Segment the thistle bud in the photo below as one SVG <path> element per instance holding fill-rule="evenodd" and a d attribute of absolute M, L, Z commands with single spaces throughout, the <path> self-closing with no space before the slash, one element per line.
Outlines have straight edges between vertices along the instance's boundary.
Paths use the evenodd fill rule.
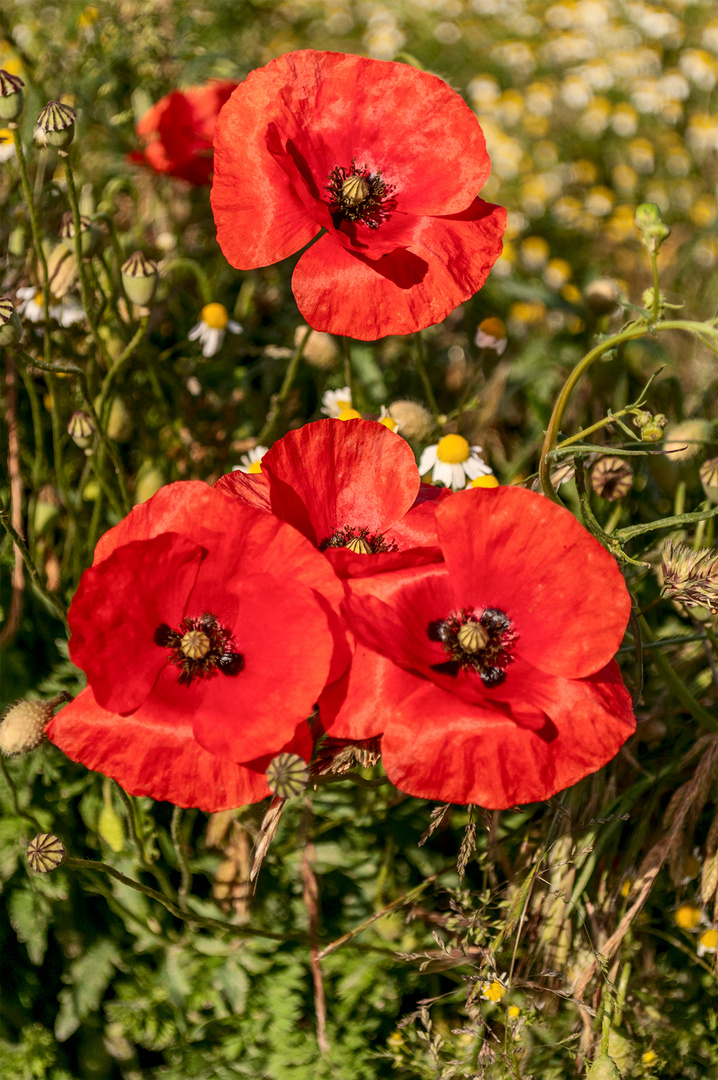
<path fill-rule="evenodd" d="M 700 477 L 704 492 L 709 501 L 714 504 L 718 504 L 718 458 L 711 458 L 702 464 L 699 471 Z"/>
<path fill-rule="evenodd" d="M 600 458 L 593 468 L 591 474 L 591 482 L 593 490 L 600 496 L 611 502 L 616 501 L 626 495 L 632 486 L 633 474 L 632 470 L 625 460 L 616 456 L 605 456 Z"/>
<path fill-rule="evenodd" d="M 24 100 L 23 89 L 24 83 L 22 79 L 4 70 L 0 70 L 0 120 L 6 121 L 13 125 L 22 113 Z"/>
<path fill-rule="evenodd" d="M 718 610 L 718 553 L 713 549 L 700 549 L 696 551 L 688 544 L 669 541 L 662 550 L 661 565 L 663 580 L 662 595 L 690 607 L 707 607 L 714 615 Z"/>
<path fill-rule="evenodd" d="M 72 415 L 68 423 L 67 428 L 68 433 L 77 446 L 82 449 L 86 449 L 91 444 L 95 429 L 93 421 L 89 414 L 81 410 L 77 410 Z"/>
<path fill-rule="evenodd" d="M 38 873 L 47 873 L 53 871 L 67 860 L 67 852 L 62 842 L 54 835 L 50 833 L 37 835 L 31 842 L 27 850 L 27 857 L 31 868 Z"/>
<path fill-rule="evenodd" d="M 267 783 L 274 794 L 285 799 L 302 794 L 308 785 L 310 773 L 307 763 L 298 755 L 291 753 L 282 753 L 272 759 L 266 773 Z"/>
<path fill-rule="evenodd" d="M 80 223 L 81 250 L 83 257 L 90 257 L 96 249 L 99 236 L 99 232 L 89 217 L 81 214 Z M 63 214 L 60 230 L 60 237 L 71 254 L 75 254 L 75 230 L 74 215 L 70 210 Z"/>
<path fill-rule="evenodd" d="M 159 279 L 157 263 L 147 258 L 141 251 L 135 251 L 126 261 L 121 268 L 122 281 L 126 295 L 131 302 L 141 307 L 145 307 L 149 305 L 154 297 Z"/>
<path fill-rule="evenodd" d="M 37 120 L 36 138 L 42 145 L 52 147 L 62 152 L 74 141 L 76 113 L 70 106 L 54 100 L 48 103 L 41 111 Z"/>
<path fill-rule="evenodd" d="M 641 232 L 643 241 L 645 245 L 651 253 L 657 253 L 662 243 L 670 234 L 670 229 L 662 220 L 660 208 L 655 203 L 642 203 L 636 209 L 634 219 L 636 225 Z"/>
<path fill-rule="evenodd" d="M 432 416 L 424 406 L 419 403 L 408 400 L 397 400 L 389 405 L 388 411 L 391 418 L 395 420 L 405 438 L 422 442 L 428 441 L 434 429 L 434 422 Z"/>
<path fill-rule="evenodd" d="M 53 706 L 45 702 L 22 700 L 11 706 L 5 713 L 0 725 L 0 752 L 6 756 L 22 755 L 35 749 L 45 740 L 45 728 L 54 715 Z"/>
<path fill-rule="evenodd" d="M 621 291 L 616 281 L 609 278 L 599 278 L 589 283 L 584 290 L 583 297 L 586 305 L 593 314 L 600 316 L 612 313 L 619 304 L 621 297 Z"/>
<path fill-rule="evenodd" d="M 0 299 L 0 348 L 5 348 L 14 346 L 22 339 L 23 329 L 20 318 L 11 301 L 8 298 L 4 297 Z"/>

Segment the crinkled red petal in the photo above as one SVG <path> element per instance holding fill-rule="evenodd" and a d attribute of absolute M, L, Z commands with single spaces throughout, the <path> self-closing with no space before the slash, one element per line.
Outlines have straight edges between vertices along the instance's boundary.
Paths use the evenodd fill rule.
<path fill-rule="evenodd" d="M 254 770 L 208 753 L 193 738 L 191 721 L 181 718 L 168 719 L 148 701 L 131 715 L 123 716 L 107 711 L 97 704 L 91 690 L 87 688 L 52 720 L 47 729 L 48 738 L 71 759 L 114 779 L 130 794 L 168 801 L 182 807 L 196 807 L 209 813 L 257 802 L 270 794 L 261 765 Z"/>
<path fill-rule="evenodd" d="M 603 668 L 617 651 L 629 619 L 631 600 L 616 561 L 568 512 L 537 493 L 504 485 L 495 489 L 478 489 L 457 493 L 437 507 L 436 518 L 440 541 L 455 594 L 456 606 L 498 607 L 511 618 L 519 635 L 516 652 L 544 672 L 568 678 L 581 678 Z"/>
<path fill-rule="evenodd" d="M 382 733 L 391 719 L 393 706 L 407 693 L 413 692 L 416 679 L 407 675 L 408 683 L 404 681 L 405 673 L 388 660 L 361 643 L 357 643 L 351 668 L 339 679 L 326 687 L 319 699 L 319 716 L 325 732 L 332 737 L 360 740 L 372 738 Z"/>
<path fill-rule="evenodd" d="M 612 662 L 599 672 L 583 680 L 556 680 L 560 690 L 547 722 L 537 730 L 528 729 L 497 710 L 474 707 L 428 683 L 415 678 L 415 692 L 397 702 L 382 739 L 383 762 L 390 780 L 401 790 L 416 797 L 499 809 L 549 798 L 608 763 L 636 728 L 631 705 L 616 664 Z"/>
<path fill-rule="evenodd" d="M 245 473 L 240 470 L 235 470 L 222 476 L 216 481 L 214 487 L 224 494 L 230 495 L 249 505 L 262 510 L 271 511 L 268 481 L 264 473 Z"/>
<path fill-rule="evenodd" d="M 451 216 L 422 218 L 420 230 L 410 249 L 400 248 L 375 260 L 346 250 L 331 233 L 324 235 L 302 255 L 293 273 L 292 288 L 299 308 L 307 323 L 317 330 L 368 340 L 411 333 L 443 320 L 453 309 L 480 289 L 501 251 L 507 211 L 476 198 L 469 208 Z"/>

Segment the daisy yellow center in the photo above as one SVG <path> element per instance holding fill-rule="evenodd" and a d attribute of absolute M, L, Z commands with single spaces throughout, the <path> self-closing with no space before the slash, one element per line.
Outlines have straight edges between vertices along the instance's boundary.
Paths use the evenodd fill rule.
<path fill-rule="evenodd" d="M 713 951 L 718 947 L 718 929 L 708 929 L 699 937 L 699 944 L 706 949 Z"/>
<path fill-rule="evenodd" d="M 492 982 L 483 984 L 482 989 L 482 993 L 486 999 L 495 1003 L 501 1001 L 506 992 L 506 987 L 498 980 L 493 980 Z"/>
<path fill-rule="evenodd" d="M 479 324 L 479 330 L 488 335 L 498 340 L 503 339 L 506 335 L 505 327 L 502 321 L 496 317 L 488 317 Z"/>
<path fill-rule="evenodd" d="M 350 420 L 352 419 L 361 418 L 361 414 L 356 410 L 352 408 L 343 408 L 339 414 L 338 419 L 344 421 Z"/>
<path fill-rule="evenodd" d="M 255 461 L 250 464 L 248 468 L 248 472 L 254 474 L 261 473 L 262 470 L 261 461 Z"/>
<path fill-rule="evenodd" d="M 521 1012 L 520 1007 L 515 1005 L 511 1005 L 508 1009 L 508 1015 L 509 1019 L 515 1020 L 519 1017 Z"/>
<path fill-rule="evenodd" d="M 397 423 L 391 416 L 387 416 L 380 419 L 378 422 L 387 428 L 392 431 L 396 431 Z"/>
<path fill-rule="evenodd" d="M 676 924 L 681 928 L 686 929 L 694 929 L 700 921 L 701 913 L 701 909 L 695 905 L 689 904 L 683 904 L 676 909 L 674 916 Z"/>
<path fill-rule="evenodd" d="M 486 488 L 488 489 L 500 486 L 497 478 L 492 474 L 491 474 L 478 477 L 467 484 L 467 487 L 472 488 Z"/>
<path fill-rule="evenodd" d="M 335 403 L 337 408 L 341 411 L 350 410 L 352 409 L 352 405 L 351 400 L 337 399 Z"/>
<path fill-rule="evenodd" d="M 650 1050 L 642 1054 L 642 1064 L 649 1066 L 653 1064 L 657 1061 L 657 1055 L 654 1051 Z"/>
<path fill-rule="evenodd" d="M 220 330 L 226 329 L 229 319 L 228 312 L 224 305 L 217 303 L 211 303 L 202 307 L 201 316 L 201 321 L 211 329 Z"/>
<path fill-rule="evenodd" d="M 9 128 L 0 128 L 0 143 L 9 142 L 12 138 L 12 134 Z"/>
<path fill-rule="evenodd" d="M 437 458 L 441 461 L 448 464 L 461 464 L 469 459 L 470 455 L 470 446 L 467 440 L 462 436 L 455 434 L 449 434 L 440 439 L 437 445 Z"/>

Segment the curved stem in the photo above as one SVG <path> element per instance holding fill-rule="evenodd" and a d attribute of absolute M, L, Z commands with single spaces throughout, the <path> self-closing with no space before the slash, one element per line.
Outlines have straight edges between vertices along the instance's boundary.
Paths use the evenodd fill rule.
<path fill-rule="evenodd" d="M 305 346 L 312 331 L 308 326 L 289 362 L 282 385 L 278 393 L 272 400 L 266 421 L 259 434 L 257 440 L 260 445 L 269 444 L 273 437 L 284 406 L 291 390 Z"/>
<path fill-rule="evenodd" d="M 42 243 L 34 201 L 33 193 L 30 185 L 23 145 L 17 128 L 13 128 L 12 134 L 21 177 L 21 181 L 28 209 L 36 257 L 42 272 L 42 290 L 45 321 L 44 350 L 45 359 L 49 364 L 51 357 L 51 343 L 49 330 L 50 312 L 50 296 L 49 279 L 47 263 Z"/>
<path fill-rule="evenodd" d="M 203 304 L 206 305 L 212 302 L 213 295 L 208 278 L 201 266 L 192 259 L 185 257 L 178 257 L 172 259 L 161 268 L 162 277 L 166 277 L 172 270 L 186 270 L 193 274 L 198 285 Z"/>
<path fill-rule="evenodd" d="M 421 331 L 416 332 L 416 351 L 415 358 L 416 368 L 421 380 L 428 406 L 435 420 L 438 421 L 439 413 L 438 406 L 428 374 L 424 362 L 424 344 Z"/>
<path fill-rule="evenodd" d="M 695 720 L 705 729 L 712 732 L 718 731 L 718 723 L 715 719 L 693 696 L 675 671 L 667 658 L 660 650 L 659 643 L 651 630 L 645 617 L 639 616 L 639 622 L 644 638 L 651 643 L 656 643 L 657 647 L 653 650 L 651 659 L 659 670 L 665 683 Z"/>
<path fill-rule="evenodd" d="M 92 309 L 87 271 L 83 258 L 82 246 L 81 217 L 71 162 L 69 156 L 65 159 L 65 170 L 68 187 L 68 192 L 73 218 L 75 233 L 74 239 L 75 253 L 83 305 L 89 328 L 95 345 L 108 367 L 111 362 L 105 343 L 100 336 L 96 326 Z M 88 362 L 88 385 L 92 383 L 93 363 L 91 353 Z"/>
<path fill-rule="evenodd" d="M 24 540 L 13 526 L 11 520 L 4 507 L 0 503 L 0 523 L 11 538 L 21 554 L 25 566 L 35 589 L 46 603 L 63 623 L 68 637 L 70 633 L 65 610 L 58 598 L 48 591 L 42 582 L 39 573 L 32 560 L 26 544 Z"/>
<path fill-rule="evenodd" d="M 112 385 L 117 376 L 125 365 L 132 357 L 145 334 L 149 323 L 149 315 L 143 315 L 138 327 L 130 341 L 119 356 L 115 360 L 111 361 L 109 369 L 103 381 L 100 393 L 97 410 L 104 423 L 105 415 L 105 408 Z"/>

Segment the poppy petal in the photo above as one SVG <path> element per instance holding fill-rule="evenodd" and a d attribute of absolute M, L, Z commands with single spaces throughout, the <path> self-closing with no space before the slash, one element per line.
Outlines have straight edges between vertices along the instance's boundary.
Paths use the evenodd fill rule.
<path fill-rule="evenodd" d="M 245 473 L 240 470 L 234 470 L 222 476 L 215 482 L 214 487 L 223 493 L 230 495 L 251 506 L 271 512 L 268 481 L 264 473 Z"/>

